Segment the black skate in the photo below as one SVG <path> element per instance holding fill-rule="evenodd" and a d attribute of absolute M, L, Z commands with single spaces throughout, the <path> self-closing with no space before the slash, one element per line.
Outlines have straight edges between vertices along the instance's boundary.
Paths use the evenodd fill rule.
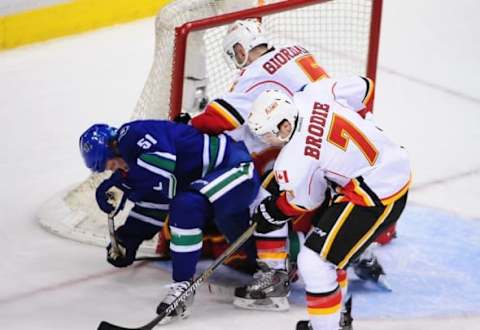
<path fill-rule="evenodd" d="M 366 281 L 370 281 L 377 284 L 390 292 L 392 290 L 386 279 L 386 274 L 383 269 L 378 260 L 372 253 L 368 257 L 364 258 L 361 257 L 353 263 L 353 268 L 356 275 L 361 279 Z"/>
<path fill-rule="evenodd" d="M 307 320 L 300 320 L 302 321 L 298 321 L 296 325 L 296 330 L 312 330 L 312 327 L 309 321 Z"/>
<path fill-rule="evenodd" d="M 290 288 L 289 280 L 289 276 L 286 270 L 279 270 L 271 269 L 266 265 L 262 263 L 259 270 L 252 276 L 254 277 L 253 282 L 248 285 L 241 287 L 235 289 L 235 296 L 233 304 L 238 307 L 248 309 L 275 311 L 284 311 L 289 309 L 288 297 Z"/>

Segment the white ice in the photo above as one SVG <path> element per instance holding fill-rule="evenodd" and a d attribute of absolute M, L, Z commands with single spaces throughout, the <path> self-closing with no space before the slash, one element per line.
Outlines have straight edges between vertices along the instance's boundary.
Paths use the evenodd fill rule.
<path fill-rule="evenodd" d="M 25 329 L 95 329 L 100 320 L 107 320 L 130 326 L 140 325 L 152 317 L 164 284 L 169 283 L 169 274 L 149 264 L 118 271 L 109 266 L 101 249 L 56 237 L 39 227 L 35 215 L 40 206 L 55 193 L 86 178 L 89 172 L 84 168 L 77 149 L 77 140 L 80 133 L 93 122 L 106 122 L 117 125 L 128 120 L 148 74 L 153 54 L 153 19 L 148 19 L 95 32 L 21 48 L 0 53 L 0 106 L 1 112 L 0 209 L 2 217 L 0 231 L 0 328 L 12 330 Z M 476 220 L 480 220 L 480 159 L 479 153 L 480 127 L 480 39 L 479 2 L 474 0 L 445 1 L 427 0 L 385 1 L 384 6 L 376 100 L 376 120 L 391 137 L 409 149 L 415 170 L 414 184 L 410 199 L 413 204 L 435 207 Z M 295 321 L 306 316 L 304 308 L 295 305 L 289 313 L 273 314 L 236 310 L 230 304 L 214 302 L 201 288 L 191 319 L 169 325 L 170 329 L 247 329 L 267 327 L 278 329 L 293 329 Z M 416 319 L 357 319 L 354 325 L 356 330 L 431 329 L 480 329 L 480 318 L 478 314 Z M 480 266 L 479 258 L 470 261 Z"/>

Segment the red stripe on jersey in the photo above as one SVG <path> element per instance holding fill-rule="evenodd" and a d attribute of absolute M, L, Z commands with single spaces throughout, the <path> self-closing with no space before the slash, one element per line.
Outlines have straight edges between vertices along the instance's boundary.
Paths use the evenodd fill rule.
<path fill-rule="evenodd" d="M 341 296 L 341 291 L 338 287 L 333 293 L 325 296 L 321 296 L 317 295 L 307 292 L 306 295 L 307 304 L 308 308 L 330 308 L 339 305 L 341 302 L 342 294 Z"/>
<path fill-rule="evenodd" d="M 199 130 L 204 133 L 213 135 L 232 130 L 236 128 L 229 120 L 224 117 L 212 107 L 208 104 L 203 112 L 193 117 L 191 121 L 191 125 Z"/>
<path fill-rule="evenodd" d="M 256 238 L 255 244 L 256 244 L 257 249 L 262 250 L 270 250 L 274 251 L 285 248 L 286 246 L 286 239 L 270 240 L 263 240 L 260 238 Z"/>
<path fill-rule="evenodd" d="M 298 207 L 289 203 L 286 196 L 285 192 L 283 192 L 279 197 L 276 202 L 276 205 L 281 212 L 285 215 L 290 217 L 294 217 L 298 216 L 303 213 L 307 211 L 306 210 L 300 207 Z"/>
<path fill-rule="evenodd" d="M 271 83 L 274 84 L 281 86 L 290 96 L 293 96 L 293 92 L 284 85 L 276 81 L 272 80 L 265 80 L 267 81 L 262 81 L 255 84 L 247 89 L 246 92 L 247 93 L 259 86 L 263 84 Z"/>
<path fill-rule="evenodd" d="M 344 187 L 339 189 L 345 199 L 340 201 L 347 201 L 351 202 L 356 205 L 365 206 L 373 206 L 371 200 L 371 199 L 365 191 L 356 189 L 358 185 L 357 180 L 353 179 Z"/>
<path fill-rule="evenodd" d="M 347 276 L 347 272 L 344 270 L 339 269 L 338 271 L 337 269 L 337 282 L 341 282 L 346 280 Z"/>

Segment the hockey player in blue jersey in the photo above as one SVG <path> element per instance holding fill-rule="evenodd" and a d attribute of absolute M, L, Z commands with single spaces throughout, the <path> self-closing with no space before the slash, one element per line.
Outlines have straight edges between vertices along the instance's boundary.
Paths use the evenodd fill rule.
<path fill-rule="evenodd" d="M 158 306 L 157 313 L 161 312 L 187 288 L 193 278 L 202 247 L 202 231 L 211 219 L 229 241 L 233 241 L 247 229 L 249 221 L 249 206 L 257 194 L 260 184 L 260 180 L 247 150 L 242 142 L 236 142 L 226 135 L 211 136 L 201 133 L 193 127 L 168 121 L 146 120 L 126 123 L 118 129 L 102 124 L 93 125 L 81 135 L 79 143 L 81 153 L 87 167 L 96 172 L 113 171 L 112 176 L 100 184 L 95 194 L 99 207 L 108 214 L 114 209 L 109 202 L 107 191 L 114 186 L 120 188 L 134 204 L 124 225 L 119 227 L 116 233 L 124 254 L 120 256 L 108 247 L 107 261 L 118 267 L 124 267 L 133 263 L 139 245 L 145 240 L 150 239 L 161 229 L 168 213 L 171 236 L 170 245 L 174 282 L 166 296 Z M 193 301 L 193 297 L 163 320 L 168 321 L 177 316 L 186 317 L 189 313 L 189 307 Z"/>

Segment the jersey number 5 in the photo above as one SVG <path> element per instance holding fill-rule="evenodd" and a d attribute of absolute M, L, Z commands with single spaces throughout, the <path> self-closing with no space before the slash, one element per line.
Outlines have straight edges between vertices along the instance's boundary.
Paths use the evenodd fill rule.
<path fill-rule="evenodd" d="M 311 55 L 304 55 L 295 60 L 297 61 L 296 62 L 300 67 L 311 82 L 319 80 L 328 76 L 321 66 L 316 62 L 315 58 Z"/>
<path fill-rule="evenodd" d="M 352 123 L 343 117 L 337 114 L 333 114 L 331 125 L 328 136 L 328 141 L 343 150 L 347 149 L 350 139 L 356 145 L 366 158 L 371 166 L 375 165 L 378 155 L 378 151 L 370 140 Z"/>

